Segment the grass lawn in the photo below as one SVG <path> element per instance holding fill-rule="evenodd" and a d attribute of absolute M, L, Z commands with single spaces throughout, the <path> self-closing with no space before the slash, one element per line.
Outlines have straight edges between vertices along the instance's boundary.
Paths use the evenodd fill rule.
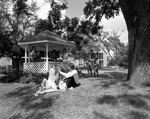
<path fill-rule="evenodd" d="M 68 90 L 64 92 L 56 92 L 44 94 L 37 97 L 34 96 L 34 93 L 38 90 L 38 85 L 32 84 L 20 84 L 16 83 L 10 84 L 4 83 L 0 83 L 0 119 L 150 119 L 150 89 L 135 89 L 130 85 L 123 82 L 126 78 L 126 72 L 120 72 L 110 71 L 104 70 L 106 71 L 102 72 L 98 78 L 94 77 L 86 78 L 80 78 L 81 85 L 73 90 Z"/>

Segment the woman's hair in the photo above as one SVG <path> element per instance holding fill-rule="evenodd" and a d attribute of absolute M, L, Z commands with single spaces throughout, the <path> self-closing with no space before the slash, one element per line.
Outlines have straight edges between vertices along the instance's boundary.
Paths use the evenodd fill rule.
<path fill-rule="evenodd" d="M 37 48 L 34 46 L 32 47 L 30 52 L 34 51 L 32 50 L 35 49 Z"/>
<path fill-rule="evenodd" d="M 65 49 L 64 47 L 63 52 L 66 53 L 67 51 L 66 47 Z"/>
<path fill-rule="evenodd" d="M 75 65 L 72 63 L 70 63 L 69 66 L 71 69 L 75 69 Z"/>

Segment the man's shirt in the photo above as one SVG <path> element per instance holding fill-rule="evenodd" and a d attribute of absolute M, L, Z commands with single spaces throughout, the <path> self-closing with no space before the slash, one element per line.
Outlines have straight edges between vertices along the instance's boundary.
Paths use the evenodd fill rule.
<path fill-rule="evenodd" d="M 76 84 L 79 84 L 79 76 L 77 70 L 71 70 L 73 71 L 69 71 L 68 73 L 65 73 L 61 71 L 59 71 L 60 73 L 61 74 L 67 78 L 72 77 L 74 77 L 74 81 L 75 79 Z"/>

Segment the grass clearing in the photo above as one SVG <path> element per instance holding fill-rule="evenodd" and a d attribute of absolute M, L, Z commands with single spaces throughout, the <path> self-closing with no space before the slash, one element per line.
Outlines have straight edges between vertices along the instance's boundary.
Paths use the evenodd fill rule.
<path fill-rule="evenodd" d="M 124 82 L 126 76 L 126 72 L 112 72 L 114 71 L 107 72 L 107 69 L 105 72 L 101 73 L 99 77 L 95 77 L 83 78 L 80 79 L 81 85 L 73 90 L 68 90 L 64 92 L 56 92 L 44 94 L 39 96 L 40 97 L 35 97 L 34 94 L 38 89 L 38 85 L 13 83 L 11 84 L 4 83 L 0 83 L 0 119 L 150 119 L 150 89 L 136 89 L 128 84 Z"/>

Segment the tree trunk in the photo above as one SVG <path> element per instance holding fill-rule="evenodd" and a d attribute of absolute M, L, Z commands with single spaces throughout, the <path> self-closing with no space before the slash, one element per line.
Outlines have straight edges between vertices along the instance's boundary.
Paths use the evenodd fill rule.
<path fill-rule="evenodd" d="M 127 80 L 131 82 L 132 85 L 136 86 L 140 86 L 144 84 L 150 84 L 150 2 L 147 1 L 149 0 L 119 0 L 120 5 L 126 22 L 128 31 L 129 47 L 129 67 Z"/>
<path fill-rule="evenodd" d="M 17 57 L 15 57 L 15 62 L 16 70 L 21 70 L 19 69 L 19 65 L 20 59 Z"/>

